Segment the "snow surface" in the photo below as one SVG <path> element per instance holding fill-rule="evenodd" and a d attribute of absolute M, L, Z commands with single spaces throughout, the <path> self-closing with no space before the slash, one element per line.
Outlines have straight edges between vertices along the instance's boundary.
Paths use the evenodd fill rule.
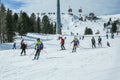
<path fill-rule="evenodd" d="M 83 22 L 82 25 L 84 26 L 88 26 L 92 25 L 92 23 L 97 26 L 99 30 L 101 30 L 102 41 L 103 47 L 99 47 L 92 49 L 91 46 L 91 38 L 93 35 L 85 36 L 84 40 L 80 40 L 80 45 L 78 49 L 77 47 L 77 52 L 73 53 L 72 52 L 73 43 L 72 45 L 71 42 L 73 40 L 74 36 L 72 36 L 68 35 L 71 30 L 72 32 L 72 29 L 76 32 L 80 32 L 83 30 L 76 29 L 74 28 L 70 28 L 66 34 L 62 35 L 62 37 L 66 37 L 65 44 L 66 50 L 60 50 L 60 40 L 58 40 L 58 35 L 47 35 L 31 33 L 28 33 L 27 36 L 23 36 L 22 39 L 20 36 L 16 36 L 17 49 L 12 50 L 12 47 L 13 43 L 10 43 L 0 44 L 0 80 L 120 80 L 120 50 L 119 52 L 120 46 L 120 34 L 118 35 L 115 34 L 115 39 L 111 39 L 109 35 L 109 39 L 106 39 L 103 29 L 96 23 L 90 22 L 88 20 L 88 23 Z M 41 52 L 41 54 L 39 60 L 32 60 L 35 54 L 34 45 L 38 36 L 42 40 L 44 44 L 44 48 Z M 25 56 L 20 56 L 21 49 L 20 48 L 20 42 L 23 38 L 28 45 L 28 49 L 26 51 L 27 55 Z M 64 23 L 62 24 L 68 26 L 66 25 L 72 26 L 73 24 L 76 25 L 75 22 L 69 21 L 71 17 L 68 15 L 66 15 L 66 19 L 64 16 Z M 111 45 L 111 47 L 107 47 L 106 42 L 109 41 Z M 106 17 L 105 19 L 98 21 L 101 25 L 104 21 L 105 22 Z M 99 35 L 94 35 L 96 40 L 97 41 Z M 67 28 L 63 30 L 67 31 Z M 68 17 L 68 20 L 65 21 Z M 79 38 L 80 36 L 81 35 L 77 36 Z"/>

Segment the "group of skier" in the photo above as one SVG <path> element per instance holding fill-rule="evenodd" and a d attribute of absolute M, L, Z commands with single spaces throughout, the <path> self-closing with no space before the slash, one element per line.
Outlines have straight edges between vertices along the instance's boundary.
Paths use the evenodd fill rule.
<path fill-rule="evenodd" d="M 76 48 L 78 47 L 79 43 L 79 41 L 77 37 L 74 37 L 73 41 L 70 43 L 73 43 L 73 47 L 72 52 L 76 52 Z M 61 40 L 61 50 L 65 50 L 66 49 L 65 46 L 64 47 L 66 36 L 65 38 L 61 37 L 59 37 L 59 40 Z"/>
<path fill-rule="evenodd" d="M 114 33 L 111 33 L 111 39 L 114 39 Z M 107 33 L 106 36 L 107 40 L 109 37 L 109 35 Z"/>
<path fill-rule="evenodd" d="M 96 42 L 94 37 L 93 36 L 91 40 L 92 46 L 92 48 L 96 48 Z M 98 40 L 98 46 L 101 47 L 102 47 L 102 39 L 99 35 Z"/>
<path fill-rule="evenodd" d="M 70 42 L 74 44 L 73 45 L 72 52 L 76 52 L 77 46 L 78 48 L 80 41 L 79 43 L 79 39 L 75 36 L 72 42 Z M 59 38 L 61 41 L 61 50 L 65 50 L 65 45 L 64 47 L 65 41 L 66 40 L 62 37 L 59 37 Z M 92 37 L 91 40 L 92 48 L 96 48 L 96 41 L 94 37 Z M 102 47 L 102 39 L 99 35 L 98 37 L 98 41 L 97 39 L 98 43 L 98 47 Z M 107 46 L 110 47 L 110 44 L 107 40 Z"/>
<path fill-rule="evenodd" d="M 92 48 L 96 48 L 96 42 L 94 37 L 93 36 L 91 40 L 92 46 Z M 98 40 L 98 47 L 102 47 L 102 39 L 99 35 Z M 107 40 L 107 46 L 110 47 L 110 44 Z"/>
<path fill-rule="evenodd" d="M 41 40 L 39 39 L 41 38 L 37 38 L 37 40 L 35 44 L 34 48 L 36 51 L 35 55 L 34 56 L 33 60 L 38 60 L 39 59 L 40 53 L 43 48 L 43 44 Z M 20 43 L 21 45 L 21 47 L 20 47 L 22 51 L 21 52 L 21 57 L 23 54 L 23 52 L 25 56 L 26 55 L 27 43 L 26 45 L 23 38 Z"/>
<path fill-rule="evenodd" d="M 39 39 L 41 38 L 37 38 L 34 48 L 36 50 L 33 60 L 38 60 L 40 55 L 41 50 L 43 50 L 43 44 L 41 40 Z M 79 46 L 80 43 L 78 38 L 75 36 L 73 40 L 72 39 L 71 44 L 73 44 L 72 52 L 76 52 L 76 50 Z M 20 46 L 21 50 L 22 50 L 20 55 L 22 56 L 22 55 L 26 55 L 27 44 L 23 41 L 25 40 L 23 38 L 20 43 L 21 47 Z M 64 38 L 59 36 L 59 38 L 61 46 L 61 50 L 66 50 L 65 45 L 65 41 L 66 37 L 64 37 Z M 91 40 L 92 48 L 96 48 L 96 42 L 94 37 L 92 37 Z M 98 40 L 98 46 L 101 47 L 102 47 L 102 39 L 99 35 Z M 111 47 L 110 46 L 109 41 L 108 43 L 107 41 L 107 46 Z M 16 45 L 15 41 L 13 47 L 14 48 L 16 49 L 15 45 Z M 23 54 L 23 53 L 24 53 L 25 54 Z"/>

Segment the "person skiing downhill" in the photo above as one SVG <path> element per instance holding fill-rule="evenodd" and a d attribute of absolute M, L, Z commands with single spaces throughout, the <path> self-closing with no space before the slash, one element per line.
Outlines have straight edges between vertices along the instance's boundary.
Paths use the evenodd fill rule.
<path fill-rule="evenodd" d="M 64 45 L 65 41 L 62 37 L 60 38 L 61 42 L 61 50 L 65 50 L 65 46 Z"/>
<path fill-rule="evenodd" d="M 107 46 L 110 47 L 110 44 L 107 40 Z"/>
<path fill-rule="evenodd" d="M 22 57 L 23 51 L 25 56 L 26 54 L 26 44 L 23 42 L 21 45 L 21 50 L 22 48 L 21 55 Z"/>
<path fill-rule="evenodd" d="M 98 46 L 101 46 L 102 48 L 102 39 L 99 35 L 98 40 Z"/>
<path fill-rule="evenodd" d="M 34 56 L 34 61 L 35 59 L 38 60 L 39 59 L 40 53 L 43 48 L 43 44 L 40 39 L 41 38 L 37 38 L 37 43 L 36 41 L 35 48 L 36 52 Z"/>
<path fill-rule="evenodd" d="M 77 48 L 79 44 L 79 40 L 75 37 L 71 43 L 73 43 L 73 47 L 72 52 L 76 52 L 76 48 Z"/>
<path fill-rule="evenodd" d="M 111 33 L 111 39 L 114 39 L 114 33 Z"/>
<path fill-rule="evenodd" d="M 16 49 L 16 42 L 14 42 L 13 45 L 13 49 Z"/>
<path fill-rule="evenodd" d="M 108 34 L 106 34 L 106 38 L 108 39 Z"/>
<path fill-rule="evenodd" d="M 92 44 L 92 48 L 96 48 L 96 42 L 94 37 L 93 36 L 91 40 Z"/>

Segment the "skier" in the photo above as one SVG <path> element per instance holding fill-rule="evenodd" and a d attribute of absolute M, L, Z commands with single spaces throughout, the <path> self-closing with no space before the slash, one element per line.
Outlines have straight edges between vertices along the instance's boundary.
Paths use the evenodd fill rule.
<path fill-rule="evenodd" d="M 101 46 L 102 48 L 102 39 L 99 35 L 98 40 L 98 46 Z"/>
<path fill-rule="evenodd" d="M 107 40 L 107 46 L 110 47 L 110 44 Z"/>
<path fill-rule="evenodd" d="M 21 55 L 22 57 L 23 51 L 25 56 L 26 54 L 26 44 L 23 42 L 21 45 L 21 50 L 22 48 Z"/>
<path fill-rule="evenodd" d="M 79 36 L 79 40 L 81 40 L 81 36 Z"/>
<path fill-rule="evenodd" d="M 72 52 L 76 52 L 76 48 L 77 48 L 79 44 L 79 40 L 75 37 L 71 43 L 73 43 L 73 47 Z"/>
<path fill-rule="evenodd" d="M 43 48 L 43 44 L 40 40 L 40 38 L 37 38 L 37 43 L 36 41 L 35 48 L 36 52 L 34 56 L 34 61 L 35 59 L 38 60 L 39 59 L 40 53 Z"/>
<path fill-rule="evenodd" d="M 82 37 L 82 40 L 84 40 L 84 34 Z"/>
<path fill-rule="evenodd" d="M 66 37 L 64 40 L 61 36 L 60 41 L 61 39 L 61 50 L 65 50 L 65 49 L 64 45 Z"/>
<path fill-rule="evenodd" d="M 114 39 L 114 33 L 111 33 L 111 39 Z"/>
<path fill-rule="evenodd" d="M 93 36 L 91 40 L 92 44 L 92 48 L 96 48 L 96 44 L 95 39 Z"/>
<path fill-rule="evenodd" d="M 108 34 L 106 34 L 106 38 L 108 39 Z"/>
<path fill-rule="evenodd" d="M 14 42 L 13 45 L 13 49 L 16 49 L 16 42 Z"/>

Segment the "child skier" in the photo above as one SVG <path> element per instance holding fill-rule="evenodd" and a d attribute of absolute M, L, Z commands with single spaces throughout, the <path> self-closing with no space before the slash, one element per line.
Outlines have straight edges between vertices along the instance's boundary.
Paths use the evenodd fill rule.
<path fill-rule="evenodd" d="M 111 39 L 114 39 L 114 33 L 111 33 Z"/>
<path fill-rule="evenodd" d="M 107 46 L 110 47 L 110 44 L 107 40 Z"/>
<path fill-rule="evenodd" d="M 60 41 L 61 39 L 61 50 L 65 50 L 65 49 L 64 45 L 65 41 L 61 36 Z"/>
<path fill-rule="evenodd" d="M 22 57 L 23 51 L 25 56 L 26 54 L 26 44 L 23 42 L 21 45 L 21 50 L 22 48 L 21 55 Z"/>
<path fill-rule="evenodd" d="M 34 61 L 35 59 L 38 60 L 39 59 L 40 53 L 43 48 L 43 44 L 40 40 L 40 38 L 38 38 L 36 44 L 35 43 L 35 48 L 36 52 L 34 56 Z"/>
<path fill-rule="evenodd" d="M 92 48 L 96 48 L 96 42 L 93 36 L 91 40 L 92 44 Z"/>
<path fill-rule="evenodd" d="M 13 45 L 13 49 L 16 49 L 16 42 L 14 42 Z"/>
<path fill-rule="evenodd" d="M 79 44 L 79 40 L 75 37 L 71 43 L 73 43 L 73 47 L 72 52 L 76 52 L 76 48 L 77 48 Z"/>
<path fill-rule="evenodd" d="M 108 39 L 108 34 L 106 34 L 106 38 Z"/>
<path fill-rule="evenodd" d="M 101 46 L 102 48 L 102 39 L 99 35 L 98 40 L 98 46 Z"/>

